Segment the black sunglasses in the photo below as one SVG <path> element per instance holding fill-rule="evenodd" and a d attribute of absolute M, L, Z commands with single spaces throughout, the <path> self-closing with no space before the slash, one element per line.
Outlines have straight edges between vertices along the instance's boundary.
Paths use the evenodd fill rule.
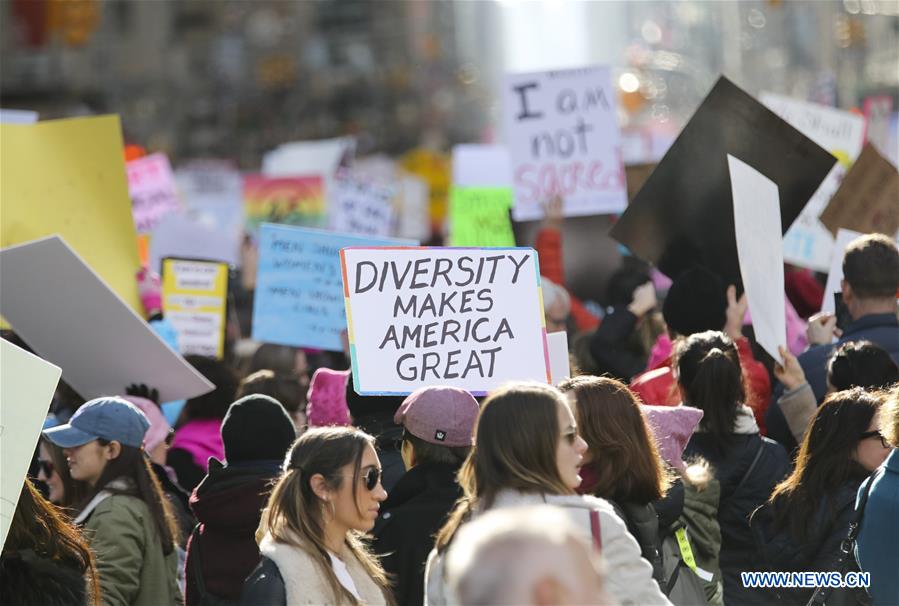
<path fill-rule="evenodd" d="M 38 462 L 39 471 L 42 471 L 47 478 L 50 478 L 55 471 L 55 466 L 51 461 L 38 459 L 37 464 Z"/>
<path fill-rule="evenodd" d="M 890 444 L 887 442 L 886 438 L 882 435 L 880 431 L 870 431 L 860 434 L 860 440 L 862 440 L 874 437 L 878 437 L 881 443 L 884 448 L 891 448 Z"/>
<path fill-rule="evenodd" d="M 377 486 L 381 480 L 382 474 L 382 469 L 375 467 L 369 467 L 362 476 L 364 480 L 366 489 L 369 491 L 373 491 Z"/>

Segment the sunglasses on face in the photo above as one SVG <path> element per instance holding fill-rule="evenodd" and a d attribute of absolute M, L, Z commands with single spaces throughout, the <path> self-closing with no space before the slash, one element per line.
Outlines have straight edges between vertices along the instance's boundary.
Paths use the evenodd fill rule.
<path fill-rule="evenodd" d="M 878 437 L 881 443 L 884 448 L 891 448 L 885 437 L 882 435 L 880 431 L 869 431 L 861 434 L 860 439 L 862 440 L 874 437 Z"/>
<path fill-rule="evenodd" d="M 38 463 L 39 471 L 43 472 L 45 476 L 49 478 L 55 471 L 55 466 L 51 461 L 43 460 L 38 459 Z"/>
<path fill-rule="evenodd" d="M 369 467 L 362 476 L 365 486 L 368 491 L 373 491 L 381 480 L 382 474 L 382 469 L 375 467 Z"/>

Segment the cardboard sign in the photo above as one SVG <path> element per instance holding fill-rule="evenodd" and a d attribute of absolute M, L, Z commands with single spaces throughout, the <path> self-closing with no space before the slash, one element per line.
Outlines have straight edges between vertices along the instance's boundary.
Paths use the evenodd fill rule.
<path fill-rule="evenodd" d="M 853 113 L 818 104 L 801 101 L 770 93 L 761 93 L 760 101 L 820 146 L 833 154 L 838 160 L 793 224 L 789 227 L 784 239 L 784 254 L 786 262 L 826 272 L 831 256 L 834 238 L 819 221 L 818 217 L 836 191 L 848 168 L 860 155 L 864 141 L 865 122 L 863 117 Z"/>
<path fill-rule="evenodd" d="M 505 146 L 476 144 L 464 144 L 453 147 L 452 158 L 453 185 L 459 187 L 496 187 L 509 188 L 513 187 L 511 159 L 509 151 Z"/>
<path fill-rule="evenodd" d="M 551 371 L 551 383 L 556 386 L 562 381 L 571 377 L 569 352 L 567 334 L 566 330 L 557 332 L 548 333 L 548 343 Z"/>
<path fill-rule="evenodd" d="M 393 202 L 395 193 L 394 188 L 345 174 L 334 181 L 334 186 L 330 201 L 331 227 L 334 231 L 376 237 L 389 237 L 393 231 L 395 216 Z"/>
<path fill-rule="evenodd" d="M 259 256 L 252 325 L 252 338 L 257 341 L 302 347 L 311 347 L 334 351 L 343 351 L 341 332 L 347 329 L 341 278 L 339 250 L 345 246 L 415 245 L 415 241 L 363 237 L 317 230 L 274 225 L 263 225 L 260 231 Z"/>
<path fill-rule="evenodd" d="M 341 258 L 354 387 L 360 395 L 390 394 L 403 395 L 427 385 L 439 384 L 458 387 L 480 396 L 510 380 L 551 381 L 537 254 L 532 248 L 465 249 L 424 247 L 420 248 L 342 248 Z"/>
<path fill-rule="evenodd" d="M 0 173 L 0 248 L 56 234 L 62 236 L 85 261 L 133 309 L 143 313 L 134 276 L 140 267 L 126 174 L 120 122 L 116 115 L 40 122 L 32 125 L 0 124 L 3 151 Z"/>
<path fill-rule="evenodd" d="M 247 231 L 255 236 L 263 223 L 274 223 L 315 227 L 325 227 L 327 219 L 323 178 L 319 176 L 295 177 L 268 177 L 260 175 L 245 175 L 244 180 L 244 200 Z"/>
<path fill-rule="evenodd" d="M 123 393 L 127 385 L 142 383 L 157 388 L 162 402 L 194 397 L 211 391 L 214 387 L 175 351 L 171 350 L 146 322 L 124 303 L 66 242 L 58 235 L 0 250 L 0 311 L 22 338 L 41 357 L 62 368 L 65 381 L 85 399 Z"/>
<path fill-rule="evenodd" d="M 449 238 L 452 246 L 471 247 L 512 247 L 516 244 L 509 213 L 512 203 L 512 190 L 507 188 L 465 187 L 454 186 L 451 190 L 450 215 L 450 231 Z"/>
<path fill-rule="evenodd" d="M 173 325 L 178 335 L 178 349 L 183 354 L 192 354 L 223 359 L 224 353 L 228 284 L 228 266 L 223 263 L 168 258 L 162 262 L 162 285 L 164 317 Z"/>
<path fill-rule="evenodd" d="M 167 155 L 156 153 L 128 162 L 127 167 L 129 190 L 132 201 L 132 209 L 137 233 L 150 233 L 163 216 L 179 210 L 180 204 L 171 167 Z"/>
<path fill-rule="evenodd" d="M 842 266 L 846 249 L 851 242 L 865 234 L 858 232 L 841 228 L 837 233 L 833 253 L 830 270 L 827 277 L 821 311 L 831 313 L 835 313 L 835 305 L 833 297 L 834 293 L 841 292 L 842 288 L 841 283 L 843 279 L 843 273 Z"/>
<path fill-rule="evenodd" d="M 527 74 L 507 75 L 504 82 L 503 107 L 506 140 L 512 161 L 515 202 L 513 214 L 516 221 L 539 219 L 543 216 L 542 203 L 556 195 L 563 196 L 565 216 L 618 213 L 627 206 L 625 177 L 622 162 L 616 108 L 616 92 L 611 83 L 611 70 L 607 67 L 586 68 Z"/>
<path fill-rule="evenodd" d="M 844 179 L 838 190 L 820 217 L 821 221 L 831 233 L 836 234 L 839 229 L 847 229 L 865 233 L 881 233 L 893 237 L 899 230 L 899 171 L 886 159 L 877 150 L 873 145 L 867 144 L 863 151 Z"/>
<path fill-rule="evenodd" d="M 22 487 L 36 447 L 40 433 L 61 374 L 60 368 L 47 362 L 4 340 L 0 340 L 0 414 L 0 458 L 3 462 L 3 470 L 0 476 L 0 549 L 4 545 Z"/>
<path fill-rule="evenodd" d="M 236 239 L 223 232 L 211 228 L 188 215 L 172 214 L 162 219 L 155 229 L 149 244 L 149 267 L 162 274 L 162 260 L 167 257 L 186 258 L 222 262 L 236 268 L 240 258 L 240 249 Z"/>
<path fill-rule="evenodd" d="M 729 284 L 742 284 L 736 245 L 731 186 L 727 160 L 728 153 L 745 162 L 777 184 L 780 198 L 781 226 L 790 226 L 836 161 L 834 157 L 723 76 L 717 82 L 611 231 L 611 235 L 638 256 L 654 264 L 672 279 L 692 265 L 702 265 L 716 272 Z"/>
<path fill-rule="evenodd" d="M 761 173 L 729 153 L 728 158 L 734 213 L 735 237 L 742 279 L 751 313 L 756 341 L 776 360 L 782 360 L 777 347 L 786 347 L 785 299 L 781 217 L 779 197 L 777 185 Z"/>

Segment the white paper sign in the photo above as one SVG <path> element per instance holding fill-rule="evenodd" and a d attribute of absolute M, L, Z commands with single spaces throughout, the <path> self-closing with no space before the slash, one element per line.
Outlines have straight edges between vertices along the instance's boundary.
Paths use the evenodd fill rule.
<path fill-rule="evenodd" d="M 282 177 L 316 175 L 323 175 L 327 178 L 332 178 L 345 155 L 351 153 L 355 147 L 355 141 L 351 136 L 331 139 L 311 141 L 301 141 L 284 144 L 272 151 L 265 154 L 263 158 L 262 169 L 263 174 L 270 177 Z"/>
<path fill-rule="evenodd" d="M 0 340 L 0 440 L 0 457 L 3 467 L 0 476 L 0 549 L 4 545 L 21 490 L 46 416 L 61 373 L 61 369 L 4 340 Z"/>
<path fill-rule="evenodd" d="M 38 112 L 27 110 L 5 109 L 0 109 L 0 123 L 23 124 L 32 124 L 37 122 L 39 118 Z"/>
<path fill-rule="evenodd" d="M 436 384 L 455 386 L 480 396 L 510 380 L 550 381 L 550 370 L 535 250 L 528 248 L 459 249 L 457 248 L 347 248 L 340 250 L 354 383 L 359 394 L 408 394 L 420 387 Z"/>
<path fill-rule="evenodd" d="M 834 293 L 841 292 L 842 288 L 841 283 L 843 279 L 843 271 L 842 266 L 846 249 L 851 242 L 864 234 L 851 230 L 841 228 L 838 231 L 833 250 L 832 260 L 825 287 L 821 311 L 831 313 L 835 313 Z"/>
<path fill-rule="evenodd" d="M 785 300 L 781 219 L 778 187 L 775 183 L 742 161 L 728 154 L 728 161 L 734 209 L 735 234 L 741 274 L 753 322 L 756 340 L 775 360 L 781 360 L 778 347 L 786 347 Z"/>
<path fill-rule="evenodd" d="M 803 134 L 838 158 L 837 162 L 784 236 L 784 256 L 786 262 L 824 272 L 828 269 L 833 249 L 833 236 L 818 219 L 837 190 L 848 168 L 858 157 L 864 144 L 865 118 L 853 113 L 770 93 L 764 92 L 759 97 L 760 101 Z"/>
<path fill-rule="evenodd" d="M 464 144 L 455 146 L 452 153 L 452 174 L 453 184 L 458 187 L 513 187 L 511 160 L 508 149 L 502 145 Z"/>
<path fill-rule="evenodd" d="M 331 229 L 337 232 L 377 237 L 387 237 L 392 235 L 395 216 L 393 204 L 395 190 L 391 187 L 367 180 L 348 175 L 342 175 L 335 180 L 329 203 L 329 212 L 331 223 Z"/>
<path fill-rule="evenodd" d="M 557 385 L 564 380 L 571 376 L 567 334 L 566 330 L 547 334 L 551 371 L 551 380 L 552 384 Z"/>
<path fill-rule="evenodd" d="M 142 318 L 129 308 L 58 235 L 0 250 L 0 311 L 16 331 L 41 357 L 62 368 L 66 382 L 85 399 L 122 393 L 132 383 L 143 383 L 159 389 L 160 401 L 165 402 L 195 397 L 211 391 L 214 386 L 163 341 Z"/>
<path fill-rule="evenodd" d="M 616 92 L 612 85 L 610 68 L 598 67 L 505 76 L 503 93 L 503 116 L 507 146 L 511 155 L 515 196 L 514 218 L 519 221 L 539 219 L 543 216 L 542 204 L 556 194 L 564 198 L 564 215 L 571 216 L 616 213 L 623 211 L 628 202 L 616 108 Z"/>
<path fill-rule="evenodd" d="M 162 219 L 152 234 L 149 247 L 150 266 L 158 273 L 162 273 L 161 262 L 164 257 L 190 258 L 224 262 L 236 267 L 240 257 L 240 241 L 230 233 L 218 231 L 185 215 L 171 214 Z"/>

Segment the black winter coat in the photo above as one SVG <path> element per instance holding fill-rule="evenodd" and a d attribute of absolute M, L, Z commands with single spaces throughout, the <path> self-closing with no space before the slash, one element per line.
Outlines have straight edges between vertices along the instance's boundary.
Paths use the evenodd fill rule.
<path fill-rule="evenodd" d="M 373 549 L 380 556 L 385 570 L 392 576 L 394 592 L 397 604 L 422 604 L 424 597 L 424 571 L 427 558 L 434 545 L 434 537 L 446 520 L 456 501 L 462 493 L 455 479 L 457 466 L 427 463 L 412 468 L 401 478 L 381 507 L 381 512 L 373 530 L 374 540 Z"/>
<path fill-rule="evenodd" d="M 759 553 L 768 570 L 793 572 L 818 571 L 831 572 L 840 571 L 841 543 L 847 536 L 849 525 L 854 513 L 857 493 L 863 478 L 849 482 L 832 494 L 821 495 L 821 499 L 808 527 L 810 534 L 803 540 L 793 536 L 790 527 L 775 529 L 775 516 L 777 509 L 768 503 L 753 516 L 751 524 Z M 803 606 L 809 602 L 813 589 L 780 589 L 776 590 L 758 590 L 769 603 L 777 600 L 779 595 L 781 603 Z"/>
<path fill-rule="evenodd" d="M 757 570 L 759 566 L 755 545 L 749 523 L 750 514 L 769 498 L 774 488 L 790 471 L 790 461 L 786 451 L 781 445 L 758 434 L 733 434 L 731 442 L 722 453 L 716 448 L 710 434 L 699 431 L 693 435 L 685 449 L 684 460 L 700 455 L 710 463 L 721 488 L 718 517 L 722 538 L 720 565 L 724 582 L 724 601 L 729 606 L 739 606 L 743 604 L 767 604 L 758 594 L 743 587 L 740 572 Z M 746 475 L 759 451 L 760 455 L 750 474 Z"/>
<path fill-rule="evenodd" d="M 31 549 L 13 552 L 5 552 L 0 560 L 0 604 L 7 606 L 82 606 L 88 604 L 87 585 L 84 576 L 76 568 L 63 565 L 48 558 L 42 557 Z"/>
<path fill-rule="evenodd" d="M 241 606 L 287 606 L 285 583 L 276 563 L 263 555 L 260 562 L 244 583 L 239 602 Z"/>

